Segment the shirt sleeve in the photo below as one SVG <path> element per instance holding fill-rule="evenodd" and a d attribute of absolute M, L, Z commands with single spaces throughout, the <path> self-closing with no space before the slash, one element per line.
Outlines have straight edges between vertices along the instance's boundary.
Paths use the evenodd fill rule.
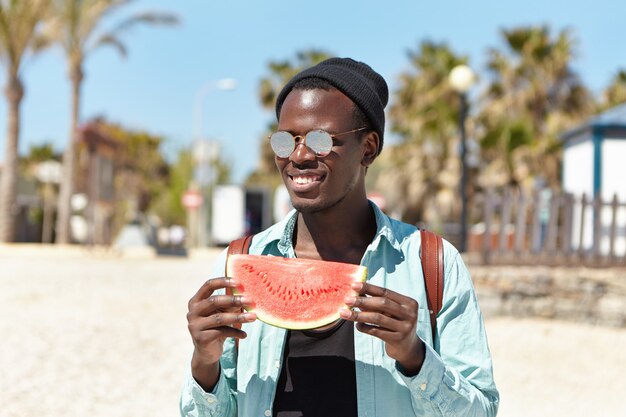
<path fill-rule="evenodd" d="M 444 274 L 444 296 L 442 308 L 437 318 L 437 333 L 433 347 L 425 343 L 426 348 L 425 357 L 421 370 L 416 376 L 410 377 L 403 374 L 402 369 L 397 365 L 400 374 L 412 394 L 413 407 L 417 415 L 456 416 L 495 416 L 499 405 L 499 395 L 493 379 L 492 362 L 483 321 L 470 275 L 460 256 L 456 250 L 452 250 L 445 254 L 452 258 Z"/>
<path fill-rule="evenodd" d="M 236 348 L 233 338 L 228 338 L 224 344 L 224 351 L 220 360 L 220 375 L 217 384 L 211 392 L 206 392 L 193 378 L 190 367 L 186 373 L 180 397 L 179 406 L 181 417 L 233 417 L 237 416 L 236 391 Z M 213 270 L 212 277 L 224 276 L 224 268 L 227 251 L 223 251 L 215 262 Z"/>
<path fill-rule="evenodd" d="M 233 395 L 231 395 L 229 385 L 224 372 L 220 372 L 220 377 L 213 391 L 207 392 L 197 383 L 191 374 L 190 368 L 186 375 L 180 399 L 180 413 L 181 417 L 203 417 L 207 416 L 216 417 L 229 417 L 236 416 L 237 412 L 236 404 Z"/>

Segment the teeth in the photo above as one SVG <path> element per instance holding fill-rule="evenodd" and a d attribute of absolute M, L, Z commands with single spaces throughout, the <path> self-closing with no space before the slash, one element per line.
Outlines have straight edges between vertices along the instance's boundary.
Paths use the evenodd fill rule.
<path fill-rule="evenodd" d="M 318 180 L 319 178 L 320 177 L 301 176 L 297 176 L 299 177 L 294 176 L 293 178 L 293 182 L 300 185 L 307 184 L 311 183 Z"/>

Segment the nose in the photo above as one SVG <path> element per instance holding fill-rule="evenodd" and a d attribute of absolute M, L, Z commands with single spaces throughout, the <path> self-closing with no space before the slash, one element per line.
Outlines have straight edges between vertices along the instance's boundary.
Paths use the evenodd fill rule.
<path fill-rule="evenodd" d="M 315 162 L 317 159 L 316 153 L 303 142 L 299 142 L 290 156 L 289 159 L 294 165 L 301 165 L 313 162 Z"/>

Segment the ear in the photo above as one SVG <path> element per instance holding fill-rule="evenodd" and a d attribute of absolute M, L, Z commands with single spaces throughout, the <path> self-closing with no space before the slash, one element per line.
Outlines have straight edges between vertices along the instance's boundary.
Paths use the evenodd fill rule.
<path fill-rule="evenodd" d="M 378 155 L 378 151 L 380 143 L 380 139 L 378 133 L 370 130 L 362 140 L 363 157 L 361 162 L 363 166 L 368 167 L 372 164 Z"/>

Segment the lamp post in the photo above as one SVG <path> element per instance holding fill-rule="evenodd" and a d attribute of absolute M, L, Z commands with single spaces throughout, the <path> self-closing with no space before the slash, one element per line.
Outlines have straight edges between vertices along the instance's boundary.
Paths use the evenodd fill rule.
<path fill-rule="evenodd" d="M 203 135 L 203 119 L 204 103 L 208 94 L 215 90 L 226 91 L 234 90 L 237 86 L 237 81 L 232 78 L 223 78 L 216 81 L 210 81 L 201 86 L 196 93 L 193 110 L 193 123 L 194 121 L 193 131 L 195 139 L 201 139 Z"/>
<path fill-rule="evenodd" d="M 476 77 L 472 69 L 466 65 L 458 65 L 453 68 L 449 75 L 449 81 L 452 88 L 459 95 L 459 122 L 460 144 L 460 154 L 462 170 L 460 185 L 461 208 L 460 229 L 461 240 L 459 248 L 461 253 L 465 252 L 467 248 L 467 180 L 468 175 L 467 158 L 467 141 L 465 125 L 468 107 L 467 98 L 467 93 L 476 81 Z"/>
<path fill-rule="evenodd" d="M 201 246 L 207 246 L 210 242 L 210 238 L 211 234 L 210 229 L 213 179 L 214 175 L 213 165 L 219 152 L 219 144 L 209 139 L 204 139 L 203 124 L 204 103 L 209 93 L 216 90 L 227 91 L 234 90 L 237 85 L 236 80 L 231 78 L 225 78 L 215 81 L 210 81 L 201 86 L 197 91 L 194 102 L 193 111 L 193 129 L 195 142 L 193 149 L 193 157 L 196 164 L 196 181 L 200 187 L 203 197 L 203 205 L 200 209 L 197 226 L 199 233 L 198 239 L 191 239 Z M 195 234 L 197 230 L 190 230 L 190 234 Z"/>

